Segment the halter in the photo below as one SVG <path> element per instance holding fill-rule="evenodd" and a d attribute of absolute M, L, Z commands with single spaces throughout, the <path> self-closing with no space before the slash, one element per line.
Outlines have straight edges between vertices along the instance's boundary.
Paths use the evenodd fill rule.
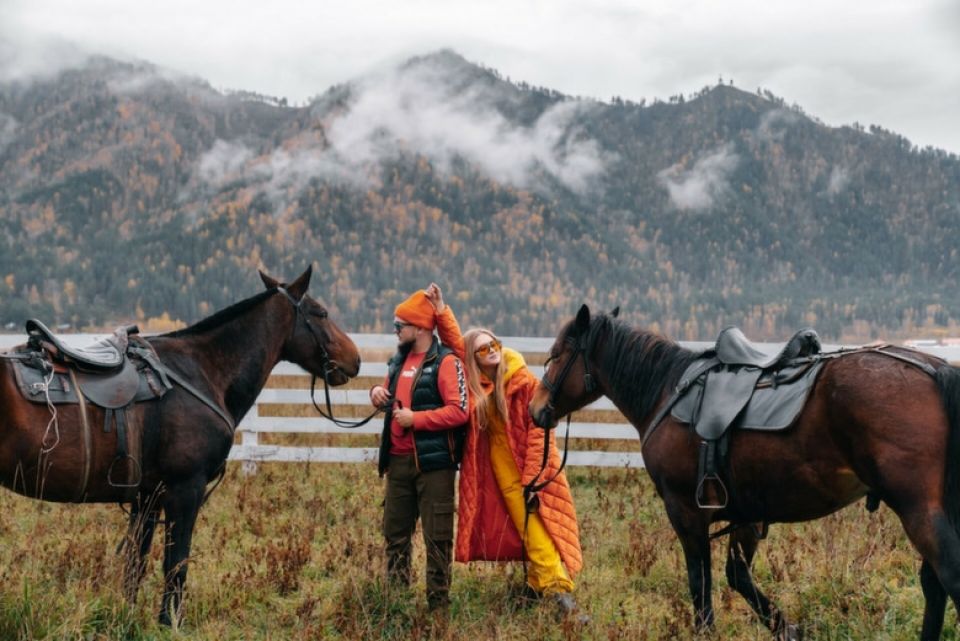
<path fill-rule="evenodd" d="M 376 408 L 374 412 L 367 417 L 358 421 L 350 421 L 336 418 L 333 413 L 329 389 L 329 374 L 336 370 L 332 363 L 327 350 L 320 338 L 317 331 L 306 316 L 302 306 L 305 296 L 297 300 L 283 287 L 278 286 L 277 290 L 285 296 L 291 303 L 296 311 L 296 320 L 290 336 L 295 334 L 300 320 L 302 319 L 311 336 L 320 355 L 323 375 L 326 411 L 318 404 L 315 398 L 315 390 L 317 378 L 317 374 L 312 374 L 310 392 L 311 402 L 320 415 L 341 428 L 357 428 L 370 422 L 383 408 Z M 322 310 L 321 319 L 326 319 L 328 315 L 327 310 Z"/>
<path fill-rule="evenodd" d="M 584 387 L 587 394 L 596 390 L 595 381 L 589 372 L 588 355 L 590 348 L 588 332 L 583 332 L 575 338 L 568 337 L 565 342 L 574 344 L 574 350 L 555 381 L 551 384 L 545 377 L 541 379 L 541 384 L 548 390 L 549 394 L 546 408 L 552 416 L 554 410 L 554 402 L 563 384 L 578 356 L 582 356 L 584 368 Z M 547 479 L 538 483 L 539 478 L 545 471 L 548 463 L 549 449 L 549 438 L 546 434 L 543 452 L 543 457 L 540 469 L 537 474 L 523 489 L 525 499 L 546 487 L 561 473 L 566 464 L 569 440 L 569 429 L 571 418 L 568 413 L 567 418 L 567 425 L 564 440 L 564 452 L 559 469 L 554 475 Z"/>
<path fill-rule="evenodd" d="M 574 344 L 574 352 L 565 364 L 555 382 L 551 383 L 544 377 L 540 383 L 549 391 L 549 397 L 547 406 L 552 413 L 554 407 L 554 402 L 558 393 L 578 356 L 582 356 L 584 368 L 584 385 L 586 393 L 592 393 L 595 389 L 595 383 L 590 373 L 587 359 L 589 348 L 587 332 L 583 332 L 575 339 L 569 336 L 565 342 Z"/>

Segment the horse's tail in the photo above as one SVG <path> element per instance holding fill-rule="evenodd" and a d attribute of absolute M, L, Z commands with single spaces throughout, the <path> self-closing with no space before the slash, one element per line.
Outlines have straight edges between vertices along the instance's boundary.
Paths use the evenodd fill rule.
<path fill-rule="evenodd" d="M 949 520 L 955 529 L 960 530 L 960 368 L 948 365 L 944 365 L 937 370 L 935 377 L 938 386 L 941 392 L 948 423 L 948 436 L 946 456 L 946 467 L 944 493 L 944 509 Z"/>

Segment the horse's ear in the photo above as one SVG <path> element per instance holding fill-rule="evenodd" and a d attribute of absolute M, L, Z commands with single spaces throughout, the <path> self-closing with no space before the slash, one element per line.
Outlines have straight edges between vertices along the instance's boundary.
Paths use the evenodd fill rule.
<path fill-rule="evenodd" d="M 620 308 L 621 307 L 617 306 L 613 308 L 613 309 L 610 313 L 611 318 L 616 318 L 619 316 Z"/>
<path fill-rule="evenodd" d="M 583 304 L 578 312 L 575 322 L 575 325 L 579 332 L 582 332 L 589 328 L 590 320 L 590 312 L 589 307 L 585 304 Z"/>
<path fill-rule="evenodd" d="M 264 273 L 262 270 L 258 270 L 259 275 L 262 281 L 267 289 L 277 288 L 279 286 L 279 282 Z"/>
<path fill-rule="evenodd" d="M 300 300 L 305 295 L 309 285 L 312 272 L 312 263 L 296 280 L 286 288 L 295 300 Z"/>

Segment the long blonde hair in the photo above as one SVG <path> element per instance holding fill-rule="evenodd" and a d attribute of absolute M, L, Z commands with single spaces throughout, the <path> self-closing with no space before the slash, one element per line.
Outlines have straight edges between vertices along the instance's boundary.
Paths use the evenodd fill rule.
<path fill-rule="evenodd" d="M 494 388 L 492 393 L 489 397 L 483 389 L 481 382 L 484 375 L 478 363 L 475 351 L 479 342 L 486 336 L 499 341 L 493 332 L 484 328 L 473 328 L 466 332 L 463 338 L 465 351 L 465 367 L 468 388 L 475 401 L 475 410 L 479 427 L 484 430 L 487 426 L 487 414 L 491 397 L 497 410 L 503 419 L 505 424 L 509 424 L 509 413 L 506 400 L 504 372 L 506 368 L 502 352 L 500 362 L 496 368 L 493 381 Z"/>

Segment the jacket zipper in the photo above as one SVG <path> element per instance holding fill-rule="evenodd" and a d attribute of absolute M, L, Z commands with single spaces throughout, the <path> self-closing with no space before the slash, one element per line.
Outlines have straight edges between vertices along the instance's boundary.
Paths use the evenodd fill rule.
<path fill-rule="evenodd" d="M 429 362 L 433 362 L 433 358 L 429 361 L 425 359 L 416 372 L 411 387 L 411 409 L 412 411 L 413 400 L 423 369 Z M 416 440 L 413 427 L 411 425 L 411 437 L 413 438 L 414 446 L 413 454 L 414 452 L 415 469 L 420 472 L 419 460 L 417 450 Z"/>

